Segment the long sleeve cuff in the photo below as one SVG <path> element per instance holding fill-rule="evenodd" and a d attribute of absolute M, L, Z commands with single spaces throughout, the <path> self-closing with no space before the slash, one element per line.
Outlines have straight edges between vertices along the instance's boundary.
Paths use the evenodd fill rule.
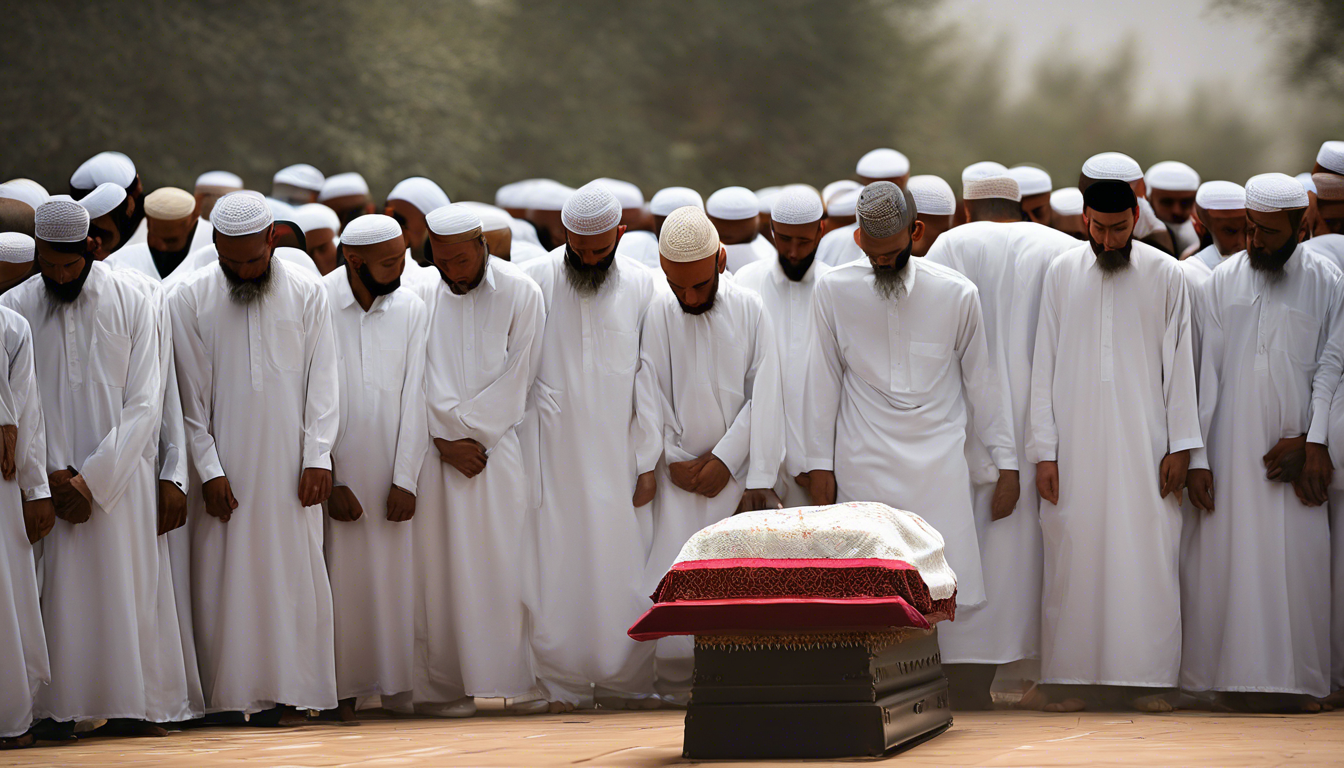
<path fill-rule="evenodd" d="M 393 484 L 413 495 L 418 495 L 418 475 L 405 472 L 395 472 L 393 479 Z"/>
<path fill-rule="evenodd" d="M 1011 470 L 1015 471 L 1019 469 L 1017 457 L 1015 449 L 1009 448 L 997 448 L 992 450 L 992 456 L 995 466 L 1000 470 Z"/>
<path fill-rule="evenodd" d="M 1206 448 L 1201 447 L 1196 449 L 1191 449 L 1190 459 L 1188 469 L 1201 469 L 1205 470 L 1210 469 Z"/>
<path fill-rule="evenodd" d="M 24 501 L 33 501 L 51 497 L 51 495 L 48 483 L 43 483 L 30 489 L 22 489 L 22 496 Z"/>
<path fill-rule="evenodd" d="M 1169 453 L 1176 453 L 1181 451 L 1198 449 L 1204 447 L 1202 438 L 1198 437 L 1191 437 L 1170 442 Z"/>
<path fill-rule="evenodd" d="M 312 468 L 319 469 L 331 470 L 332 466 L 330 452 L 326 452 L 316 453 L 309 458 L 307 450 L 305 452 L 305 459 L 303 463 L 303 468 L 306 469 Z"/>
<path fill-rule="evenodd" d="M 202 483 L 221 477 L 226 476 L 215 449 L 213 445 L 207 449 L 197 467 L 198 474 Z"/>
<path fill-rule="evenodd" d="M 1328 445 L 1329 409 L 1314 408 L 1311 420 L 1307 434 L 1307 442 Z"/>
<path fill-rule="evenodd" d="M 775 486 L 779 478 L 777 473 L 768 473 L 758 470 L 752 470 L 747 475 L 744 486 L 747 489 L 770 489 Z"/>
<path fill-rule="evenodd" d="M 805 471 L 819 470 L 830 471 L 834 471 L 834 463 L 832 458 L 809 458 L 804 460 Z"/>

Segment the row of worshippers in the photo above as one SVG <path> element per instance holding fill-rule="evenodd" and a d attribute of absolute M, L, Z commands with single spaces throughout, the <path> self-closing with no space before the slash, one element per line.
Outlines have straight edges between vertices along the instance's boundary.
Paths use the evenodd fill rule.
<path fill-rule="evenodd" d="M 1327 250 L 1339 222 L 1341 152 L 1326 145 L 1312 192 L 1281 175 L 1199 187 L 1193 211 L 1205 249 L 1179 262 L 1135 240 L 1143 178 L 1133 160 L 1111 152 L 1088 160 L 1080 183 L 1086 242 L 1023 218 L 1021 183 L 995 168 L 968 174 L 960 210 L 969 223 L 947 228 L 915 259 L 947 197 L 928 197 L 898 164 L 858 191 L 851 235 L 861 257 L 834 269 L 819 259 L 830 212 L 812 189 L 782 189 L 768 219 L 775 258 L 747 260 L 730 279 L 721 221 L 751 222 L 736 234 L 751 245 L 760 233 L 746 206 L 680 205 L 657 219 L 659 273 L 620 253 L 628 210 L 605 182 L 568 193 L 559 211 L 562 245 L 517 267 L 492 254 L 481 206 L 441 205 L 423 216 L 428 269 L 408 262 L 409 216 L 355 214 L 339 231 L 343 265 L 323 276 L 306 254 L 279 246 L 274 206 L 253 192 L 227 193 L 211 203 L 211 244 L 164 272 L 152 247 L 149 265 L 98 260 L 101 196 L 38 203 L 33 241 L 5 234 L 3 261 L 26 249 L 38 272 L 2 298 L 10 376 L 0 400 L 14 520 L 6 551 L 15 652 L 6 671 L 6 737 L 22 741 L 34 717 L 52 720 L 43 737 L 64 737 L 75 720 L 103 719 L 123 733 L 210 713 L 254 713 L 254 722 L 293 722 L 293 709 L 332 710 L 349 719 L 358 700 L 377 695 L 389 708 L 460 717 L 474 712 L 473 697 L 505 697 L 516 712 L 684 703 L 692 669 L 686 641 L 638 646 L 623 633 L 682 544 L 695 530 L 744 508 L 875 499 L 920 513 L 944 534 L 963 609 L 941 638 L 961 706 L 985 702 L 995 665 L 1041 657 L 1043 684 L 1028 701 L 1061 710 L 1082 705 L 1063 684 L 1115 685 L 1146 709 L 1171 706 L 1165 688 L 1288 695 L 1235 700 L 1249 708 L 1303 708 L 1331 685 L 1329 531 L 1321 505 L 1329 491 L 1331 396 L 1339 380 L 1338 270 Z M 159 190 L 141 199 L 151 243 L 159 222 L 198 205 L 183 191 Z M 1247 430 L 1275 443 L 1254 470 L 1240 448 Z M 1189 465 L 1191 506 L 1177 508 Z M 1315 238 L 1297 243 L 1311 213 Z"/>

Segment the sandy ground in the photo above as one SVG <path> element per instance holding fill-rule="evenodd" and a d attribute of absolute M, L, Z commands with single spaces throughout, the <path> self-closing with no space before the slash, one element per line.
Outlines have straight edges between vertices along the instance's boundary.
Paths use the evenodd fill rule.
<path fill-rule="evenodd" d="M 0 753 L 0 765 L 123 766 L 556 766 L 660 766 L 690 763 L 681 758 L 683 712 L 669 711 L 630 713 L 579 712 L 571 715 L 518 717 L 493 709 L 467 720 L 396 719 L 373 717 L 356 726 L 312 725 L 291 729 L 217 728 L 182 731 L 163 739 L 86 739 L 71 745 Z M 1159 766 L 1344 765 L 1344 711 L 1310 716 L 1243 716 L 1188 713 L 1145 715 L 1122 713 L 1085 713 L 1062 715 L 1001 711 L 956 714 L 953 728 L 939 737 L 886 760 L 900 766 L 1013 766 L 1130 765 Z M 839 762 L 876 762 L 872 758 Z"/>

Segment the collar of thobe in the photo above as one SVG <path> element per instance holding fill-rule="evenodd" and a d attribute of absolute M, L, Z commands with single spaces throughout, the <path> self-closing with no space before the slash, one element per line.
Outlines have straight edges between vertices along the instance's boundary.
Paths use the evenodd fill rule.
<path fill-rule="evenodd" d="M 339 309 L 345 310 L 358 302 L 349 283 L 350 275 L 348 265 L 340 268 L 346 272 L 341 276 L 345 279 L 337 280 L 335 302 Z M 370 307 L 368 312 L 383 312 L 394 293 L 376 297 Z"/>

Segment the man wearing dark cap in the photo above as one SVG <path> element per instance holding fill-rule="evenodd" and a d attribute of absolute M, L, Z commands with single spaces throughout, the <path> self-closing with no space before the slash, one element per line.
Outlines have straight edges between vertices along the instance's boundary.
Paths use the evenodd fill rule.
<path fill-rule="evenodd" d="M 1192 450 L 1203 447 L 1196 402 L 1189 305 L 1179 262 L 1132 237 L 1139 201 L 1128 183 L 1110 179 L 1093 182 L 1084 193 L 1083 219 L 1087 243 L 1059 255 L 1046 271 L 1035 345 L 1026 455 L 1036 462 L 1045 558 L 1042 599 L 1042 684 L 1023 703 L 1052 711 L 1075 711 L 1086 706 L 1073 684 L 1111 686 L 1105 693 L 1152 712 L 1171 709 L 1162 693 L 1176 686 L 1181 658 L 1181 621 L 1178 561 L 1181 527 L 1179 500 Z"/>

